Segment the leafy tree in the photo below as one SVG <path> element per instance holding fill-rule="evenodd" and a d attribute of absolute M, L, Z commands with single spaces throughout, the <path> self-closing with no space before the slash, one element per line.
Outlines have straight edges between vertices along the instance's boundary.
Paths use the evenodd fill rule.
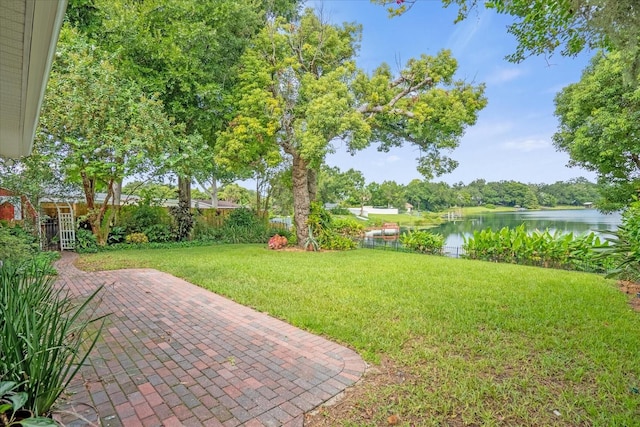
<path fill-rule="evenodd" d="M 219 199 L 234 203 L 244 206 L 249 206 L 256 199 L 254 195 L 251 191 L 235 183 L 231 183 L 222 187 L 219 193 Z"/>
<path fill-rule="evenodd" d="M 366 189 L 370 195 L 369 203 L 374 206 L 380 206 L 385 205 L 385 200 L 384 195 L 381 190 L 381 184 L 374 182 L 370 182 L 366 187 Z"/>
<path fill-rule="evenodd" d="M 411 203 L 416 211 L 419 211 L 420 209 L 425 207 L 426 193 L 426 188 L 422 185 L 424 181 L 417 179 L 413 179 L 405 188 L 405 196 L 408 202 Z"/>
<path fill-rule="evenodd" d="M 394 181 L 384 181 L 380 186 L 379 190 L 381 194 L 382 201 L 381 205 L 403 209 L 406 201 L 404 195 L 404 187 L 398 184 Z"/>
<path fill-rule="evenodd" d="M 486 182 L 484 179 L 477 179 L 469 183 L 466 187 L 467 191 L 469 191 L 473 204 L 477 206 L 485 203 L 484 199 L 483 192 Z"/>
<path fill-rule="evenodd" d="M 360 195 L 365 185 L 365 179 L 363 173 L 352 168 L 344 172 L 337 167 L 330 167 L 323 165 L 318 174 L 318 184 L 317 199 L 323 203 L 336 203 L 360 205 Z"/>
<path fill-rule="evenodd" d="M 149 170 L 159 158 L 161 144 L 173 142 L 173 125 L 165 115 L 160 101 L 146 95 L 135 82 L 123 76 L 113 65 L 109 57 L 95 47 L 75 30 L 65 25 L 61 31 L 56 60 L 53 65 L 42 110 L 40 126 L 35 150 L 38 155 L 46 156 L 57 164 L 67 179 L 81 183 L 89 212 L 88 221 L 100 244 L 105 244 L 108 233 L 109 221 L 103 221 L 108 205 L 114 194 L 114 183 L 121 181 L 123 177 Z M 99 188 L 108 193 L 101 205 L 95 203 L 95 193 Z"/>
<path fill-rule="evenodd" d="M 600 54 L 595 57 L 590 65 L 584 72 L 580 81 L 565 88 L 556 96 L 556 114 L 560 121 L 559 130 L 553 137 L 556 148 L 567 152 L 571 159 L 570 164 L 580 166 L 597 173 L 599 181 L 608 188 L 603 194 L 607 209 L 615 210 L 629 203 L 633 195 L 640 191 L 640 102 L 640 88 L 624 84 L 623 78 L 623 66 L 620 54 L 614 52 L 606 55 Z"/>
<path fill-rule="evenodd" d="M 414 206 L 417 210 L 422 209 L 434 212 L 441 211 L 456 204 L 456 198 L 455 191 L 445 182 L 434 183 L 423 180 L 414 179 L 405 187 L 405 194 L 406 200 Z"/>
<path fill-rule="evenodd" d="M 378 141 L 382 150 L 408 142 L 419 146 L 423 154 L 418 160 L 418 169 L 426 176 L 449 172 L 456 164 L 441 152 L 455 148 L 466 126 L 475 123 L 477 111 L 484 107 L 483 86 L 476 87 L 452 79 L 458 65 L 446 50 L 434 57 L 424 55 L 419 59 L 411 59 L 397 77 L 393 76 L 389 66 L 383 64 L 370 76 L 355 68 L 354 59 L 361 29 L 356 24 L 330 25 L 322 22 L 311 10 L 307 10 L 297 24 L 277 19 L 263 30 L 243 56 L 240 88 L 237 94 L 237 114 L 217 145 L 226 167 L 233 168 L 262 158 L 277 164 L 283 155 L 291 159 L 294 202 L 294 221 L 299 242 L 304 242 L 308 233 L 306 225 L 311 202 L 317 196 L 317 175 L 327 153 L 333 150 L 332 141 L 340 137 L 352 151 L 366 147 L 373 141 Z"/>
<path fill-rule="evenodd" d="M 563 205 L 571 205 L 580 206 L 588 202 L 601 204 L 600 198 L 601 198 L 598 185 L 590 182 L 586 179 L 581 177 L 569 180 L 568 182 L 559 181 L 552 184 L 542 184 L 538 186 L 539 190 L 538 198 L 541 204 L 545 206 L 553 206 L 554 204 L 549 202 L 545 202 L 540 198 L 543 194 L 547 195 L 558 204 Z"/>
<path fill-rule="evenodd" d="M 175 199 L 177 195 L 177 187 L 165 184 L 147 181 L 132 181 L 122 187 L 122 193 L 125 195 L 134 195 L 140 197 L 142 200 L 142 204 L 153 206 L 160 206 L 165 201 L 169 199 Z"/>
<path fill-rule="evenodd" d="M 291 176 L 291 172 L 290 167 L 281 168 L 270 180 L 271 186 L 271 194 L 272 202 L 271 209 L 274 214 L 279 215 L 290 215 L 293 210 L 293 198 Z"/>
<path fill-rule="evenodd" d="M 72 0 L 69 15 L 72 22 L 88 34 L 94 42 L 117 54 L 117 67 L 133 79 L 148 93 L 158 94 L 168 115 L 183 127 L 174 144 L 166 144 L 165 173 L 172 172 L 178 176 L 180 220 L 190 223 L 189 213 L 191 194 L 191 181 L 194 177 L 205 188 L 210 190 L 211 199 L 215 204 L 218 181 L 229 182 L 232 178 L 219 168 L 214 155 L 216 133 L 226 125 L 226 116 L 230 114 L 228 96 L 234 87 L 237 61 L 250 39 L 270 17 L 278 14 L 295 15 L 298 0 L 271 0 L 240 2 L 233 0 L 141 0 Z"/>
<path fill-rule="evenodd" d="M 18 160 L 0 158 L 0 187 L 7 189 L 18 195 L 26 196 L 33 206 L 38 206 L 42 198 L 49 197 L 72 200 L 79 198 L 83 194 L 78 182 L 67 182 L 64 174 L 54 156 L 42 154 L 36 150 L 30 156 L 26 156 Z"/>

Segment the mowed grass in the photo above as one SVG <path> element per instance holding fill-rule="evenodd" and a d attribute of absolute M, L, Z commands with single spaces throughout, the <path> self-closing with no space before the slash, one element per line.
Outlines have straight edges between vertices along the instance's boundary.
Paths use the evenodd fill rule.
<path fill-rule="evenodd" d="M 640 425 L 640 314 L 629 309 L 627 296 L 616 289 L 615 282 L 596 275 L 393 252 L 366 250 L 314 253 L 270 250 L 256 245 L 223 245 L 171 250 L 134 250 L 81 256 L 81 268 L 153 267 L 170 273 L 222 295 L 354 348 L 369 362 L 393 365 L 402 378 L 364 389 L 348 415 L 330 423 L 346 425 L 386 425 L 388 415 L 397 414 L 401 425 L 581 425 L 626 426 Z"/>
<path fill-rule="evenodd" d="M 424 213 L 424 212 L 419 215 L 415 214 L 372 214 L 368 215 L 369 220 L 382 222 L 385 223 L 395 223 L 405 227 L 410 227 L 418 225 L 438 224 L 443 222 L 441 213 Z"/>

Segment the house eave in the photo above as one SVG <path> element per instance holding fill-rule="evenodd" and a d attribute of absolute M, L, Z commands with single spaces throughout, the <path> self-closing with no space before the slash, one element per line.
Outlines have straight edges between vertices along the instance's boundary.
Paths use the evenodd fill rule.
<path fill-rule="evenodd" d="M 0 6 L 0 156 L 8 158 L 19 158 L 30 154 L 32 149 L 38 123 L 38 118 L 42 104 L 60 30 L 63 22 L 68 0 L 3 0 Z"/>

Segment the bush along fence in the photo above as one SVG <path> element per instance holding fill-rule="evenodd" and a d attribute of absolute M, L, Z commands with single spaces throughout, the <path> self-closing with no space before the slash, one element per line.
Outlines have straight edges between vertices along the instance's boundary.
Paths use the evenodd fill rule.
<path fill-rule="evenodd" d="M 602 249 L 609 245 L 594 233 L 578 236 L 556 232 L 540 231 L 528 232 L 523 224 L 515 229 L 506 228 L 496 231 L 489 229 L 474 232 L 472 236 L 466 238 L 462 247 L 446 247 L 443 236 L 423 231 L 402 234 L 395 240 L 370 238 L 361 240 L 361 247 L 368 248 L 420 253 L 470 259 L 544 267 L 588 272 L 605 273 L 614 270 L 614 259 L 602 255 Z"/>

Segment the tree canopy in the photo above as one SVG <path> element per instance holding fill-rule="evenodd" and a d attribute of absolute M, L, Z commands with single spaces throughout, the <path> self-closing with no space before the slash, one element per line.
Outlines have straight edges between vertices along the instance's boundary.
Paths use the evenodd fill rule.
<path fill-rule="evenodd" d="M 421 155 L 418 160 L 418 169 L 426 176 L 434 176 L 451 170 L 457 164 L 442 153 L 456 147 L 467 126 L 475 123 L 478 111 L 486 105 L 482 85 L 474 86 L 452 78 L 458 65 L 447 50 L 435 56 L 422 55 L 419 59 L 411 59 L 396 77 L 385 63 L 369 75 L 356 68 L 354 60 L 361 31 L 360 26 L 348 23 L 338 26 L 325 23 L 309 8 L 297 23 L 291 23 L 279 18 L 266 26 L 255 39 L 242 57 L 239 89 L 236 100 L 238 112 L 218 142 L 220 159 L 229 169 L 264 159 L 269 163 L 279 163 L 284 155 L 291 159 L 294 201 L 294 220 L 299 242 L 303 242 L 307 235 L 306 224 L 311 203 L 317 196 L 317 173 L 326 155 L 334 149 L 332 142 L 340 139 L 352 153 L 377 141 L 382 150 L 408 142 L 420 147 Z"/>
<path fill-rule="evenodd" d="M 180 207 L 179 221 L 184 229 L 189 229 L 190 186 L 192 178 L 196 178 L 215 201 L 217 180 L 229 181 L 232 177 L 218 167 L 214 154 L 215 136 L 227 123 L 227 116 L 231 114 L 228 98 L 236 81 L 236 63 L 249 41 L 272 15 L 295 16 L 298 0 L 261 0 L 239 2 L 235 0 L 92 0 L 71 0 L 68 16 L 70 21 L 103 49 L 113 54 L 115 66 L 130 79 L 135 80 L 144 92 L 155 95 L 163 102 L 164 110 L 181 128 L 173 144 L 165 141 L 165 173 L 173 172 L 178 176 Z M 236 170 L 236 174 L 247 177 L 252 171 Z"/>
<path fill-rule="evenodd" d="M 625 78 L 638 84 L 640 72 L 640 4 L 635 0 L 445 0 L 441 0 L 445 7 L 455 5 L 459 7 L 458 20 L 464 19 L 472 10 L 480 5 L 514 17 L 516 21 L 507 27 L 507 31 L 515 36 L 518 43 L 517 50 L 506 59 L 515 62 L 519 62 L 532 55 L 550 55 L 557 51 L 564 55 L 573 56 L 587 48 L 605 48 L 622 52 L 622 60 L 625 72 Z M 375 3 L 387 5 L 391 15 L 403 14 L 418 0 L 370 0 Z"/>
<path fill-rule="evenodd" d="M 580 81 L 564 88 L 556 97 L 556 114 L 560 121 L 559 130 L 554 136 L 554 143 L 557 148 L 568 153 L 571 159 L 570 163 L 598 173 L 599 181 L 607 186 L 603 195 L 607 203 L 602 207 L 608 210 L 614 210 L 626 205 L 631 201 L 631 197 L 640 191 L 640 88 L 625 84 L 623 76 L 624 65 L 620 53 L 614 52 L 607 54 L 599 54 L 593 59 L 591 64 L 584 72 Z"/>
<path fill-rule="evenodd" d="M 101 229 L 102 221 L 110 199 L 113 195 L 114 183 L 134 174 L 143 172 L 157 165 L 163 153 L 163 145 L 172 143 L 176 127 L 166 116 L 159 100 L 146 94 L 134 81 L 122 75 L 107 55 L 95 47 L 80 33 L 66 25 L 62 29 L 56 57 L 50 76 L 48 90 L 42 108 L 42 114 L 35 151 L 56 164 L 67 179 L 81 183 L 87 203 L 92 230 L 103 244 L 108 232 Z M 101 206 L 95 205 L 95 193 L 100 188 L 108 194 Z"/>

